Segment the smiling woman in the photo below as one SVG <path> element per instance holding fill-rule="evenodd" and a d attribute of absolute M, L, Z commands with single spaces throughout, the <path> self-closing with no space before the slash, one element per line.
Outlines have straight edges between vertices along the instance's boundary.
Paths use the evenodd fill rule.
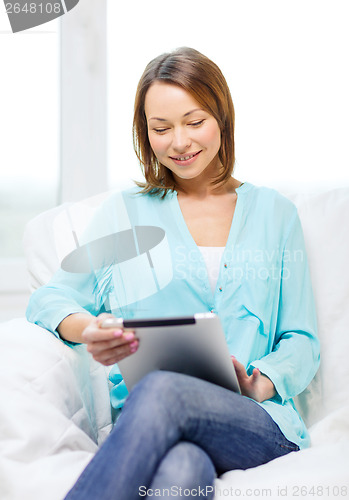
<path fill-rule="evenodd" d="M 144 188 L 144 192 L 158 192 L 160 188 L 165 195 L 168 189 L 173 189 L 178 177 L 183 179 L 197 177 L 199 173 L 210 177 L 213 185 L 218 184 L 229 178 L 233 170 L 235 161 L 234 134 L 234 109 L 232 99 L 225 78 L 216 64 L 198 51 L 188 48 L 182 48 L 169 54 L 165 54 L 151 61 L 147 66 L 138 85 L 135 102 L 135 109 L 133 127 L 135 151 L 143 167 L 146 184 L 138 183 Z"/>
<path fill-rule="evenodd" d="M 135 98 L 134 129 L 135 147 L 144 169 L 145 180 L 142 186 L 111 194 L 99 209 L 86 233 L 91 236 L 102 227 L 111 238 L 105 239 L 95 255 L 94 243 L 89 246 L 86 262 L 91 271 L 80 273 L 80 258 L 75 252 L 68 271 L 61 268 L 50 282 L 32 295 L 27 312 L 28 319 L 46 328 L 67 342 L 85 343 L 94 359 L 105 365 L 114 365 L 110 373 L 112 382 L 111 401 L 116 410 L 123 409 L 113 431 L 65 498 L 72 500 L 96 498 L 126 500 L 137 499 L 141 484 L 151 488 L 178 486 L 189 489 L 213 485 L 215 475 L 235 468 L 244 469 L 254 467 L 309 445 L 309 435 L 292 399 L 307 386 L 318 367 L 319 355 L 314 304 L 307 261 L 291 262 L 284 258 L 288 251 L 299 250 L 305 254 L 304 242 L 296 206 L 274 190 L 240 182 L 234 176 L 234 140 L 234 112 L 229 90 L 225 80 L 215 64 L 195 49 L 182 48 L 161 55 L 148 64 L 141 78 Z M 192 376 L 161 370 L 145 375 L 128 393 L 116 364 L 137 353 L 142 355 L 141 340 L 136 333 L 120 326 L 103 325 L 107 318 L 137 319 L 188 316 L 210 312 L 219 317 L 241 390 L 239 394 Z M 143 246 L 137 235 L 139 228 L 156 227 L 167 250 L 166 255 L 150 245 Z M 204 245 L 206 254 L 216 246 L 217 271 L 211 279 L 201 249 Z M 131 253 L 116 242 L 126 225 L 133 249 Z M 271 261 L 264 262 L 263 273 L 250 273 L 261 268 L 261 262 L 251 257 L 262 250 L 262 255 L 269 255 L 276 248 Z M 187 342 L 181 353 L 190 357 Z M 239 277 L 234 276 L 238 266 L 243 271 Z"/>

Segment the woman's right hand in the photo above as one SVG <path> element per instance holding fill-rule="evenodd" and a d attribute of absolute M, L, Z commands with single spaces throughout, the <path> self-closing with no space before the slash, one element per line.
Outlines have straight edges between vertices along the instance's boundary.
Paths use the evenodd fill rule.
<path fill-rule="evenodd" d="M 104 320 L 115 317 L 106 313 L 102 313 L 91 321 L 91 323 L 82 331 L 82 341 L 87 344 L 87 351 L 90 352 L 95 360 L 106 366 L 114 364 L 120 361 L 137 350 L 138 346 L 138 342 L 133 331 L 124 331 L 121 327 L 103 328 L 101 326 Z"/>

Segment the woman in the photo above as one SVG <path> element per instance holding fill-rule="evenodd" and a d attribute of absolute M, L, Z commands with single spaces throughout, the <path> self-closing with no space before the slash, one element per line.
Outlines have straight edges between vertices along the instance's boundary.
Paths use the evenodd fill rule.
<path fill-rule="evenodd" d="M 142 379 L 131 392 L 112 432 L 68 495 L 68 499 L 131 499 L 157 492 L 157 496 L 179 496 L 178 491 L 192 490 L 192 496 L 212 497 L 214 476 L 228 470 L 253 467 L 309 445 L 308 433 L 291 400 L 309 384 L 317 369 L 319 358 L 315 311 L 301 227 L 295 206 L 273 190 L 238 181 L 232 176 L 234 165 L 234 109 L 229 90 L 221 71 L 212 61 L 193 49 L 184 48 L 160 56 L 149 63 L 139 83 L 135 100 L 134 129 L 135 150 L 144 170 L 145 182 L 138 187 L 111 196 L 95 219 L 94 226 L 106 225 L 115 234 L 129 228 L 154 226 L 162 229 L 165 235 L 162 252 L 148 252 L 148 261 L 142 260 L 142 251 L 127 266 L 120 258 L 105 260 L 89 274 L 76 275 L 61 270 L 51 283 L 34 294 L 28 307 L 28 319 L 45 327 L 68 342 L 85 342 L 94 359 L 110 366 L 138 350 L 138 342 L 133 332 L 101 328 L 102 321 L 112 313 L 123 318 L 184 315 L 212 311 L 220 316 L 241 388 L 242 396 L 199 379 L 168 372 L 154 372 Z M 121 408 L 125 399 L 120 383 L 111 393 L 112 405 Z M 112 369 L 112 380 L 121 381 L 116 369 Z"/>

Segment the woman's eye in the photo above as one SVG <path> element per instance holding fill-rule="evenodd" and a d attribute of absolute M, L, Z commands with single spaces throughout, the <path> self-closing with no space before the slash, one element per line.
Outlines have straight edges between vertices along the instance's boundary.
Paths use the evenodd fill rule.
<path fill-rule="evenodd" d="M 165 128 L 154 128 L 153 130 L 157 133 L 162 133 L 166 131 L 167 130 L 169 129 Z"/>
<path fill-rule="evenodd" d="M 200 120 L 200 121 L 193 122 L 188 125 L 193 126 L 195 126 L 193 127 L 200 126 L 204 121 L 205 120 Z"/>

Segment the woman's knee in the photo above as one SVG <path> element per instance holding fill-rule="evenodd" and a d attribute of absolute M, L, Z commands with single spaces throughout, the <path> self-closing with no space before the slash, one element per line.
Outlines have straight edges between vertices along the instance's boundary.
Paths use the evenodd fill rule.
<path fill-rule="evenodd" d="M 175 374 L 170 372 L 160 371 L 156 371 L 148 374 L 141 379 L 134 387 L 127 398 L 120 417 L 121 422 L 127 417 L 128 422 L 138 419 L 145 425 L 152 427 L 157 426 L 168 426 L 171 428 L 178 428 L 181 413 L 180 410 L 181 405 L 176 394 L 174 378 Z"/>
<path fill-rule="evenodd" d="M 195 496 L 199 496 L 199 488 L 203 498 L 211 498 L 210 494 L 213 489 L 213 485 L 215 477 L 215 470 L 212 462 L 207 453 L 198 446 L 193 443 L 183 441 L 178 443 L 167 452 L 160 464 L 152 484 L 152 489 L 171 489 L 177 491 L 181 488 L 183 492 L 193 490 Z"/>
<path fill-rule="evenodd" d="M 225 392 L 217 400 L 217 405 L 215 405 L 215 395 L 216 391 L 225 391 L 225 390 L 202 380 L 186 375 L 173 372 L 159 370 L 150 373 L 145 376 L 135 385 L 127 399 L 124 410 L 135 415 L 141 415 L 141 419 L 146 419 L 147 414 L 153 422 L 157 421 L 166 422 L 174 428 L 181 430 L 183 440 L 191 440 L 192 432 L 195 432 L 201 412 L 212 411 L 212 407 L 218 407 L 226 398 Z"/>

